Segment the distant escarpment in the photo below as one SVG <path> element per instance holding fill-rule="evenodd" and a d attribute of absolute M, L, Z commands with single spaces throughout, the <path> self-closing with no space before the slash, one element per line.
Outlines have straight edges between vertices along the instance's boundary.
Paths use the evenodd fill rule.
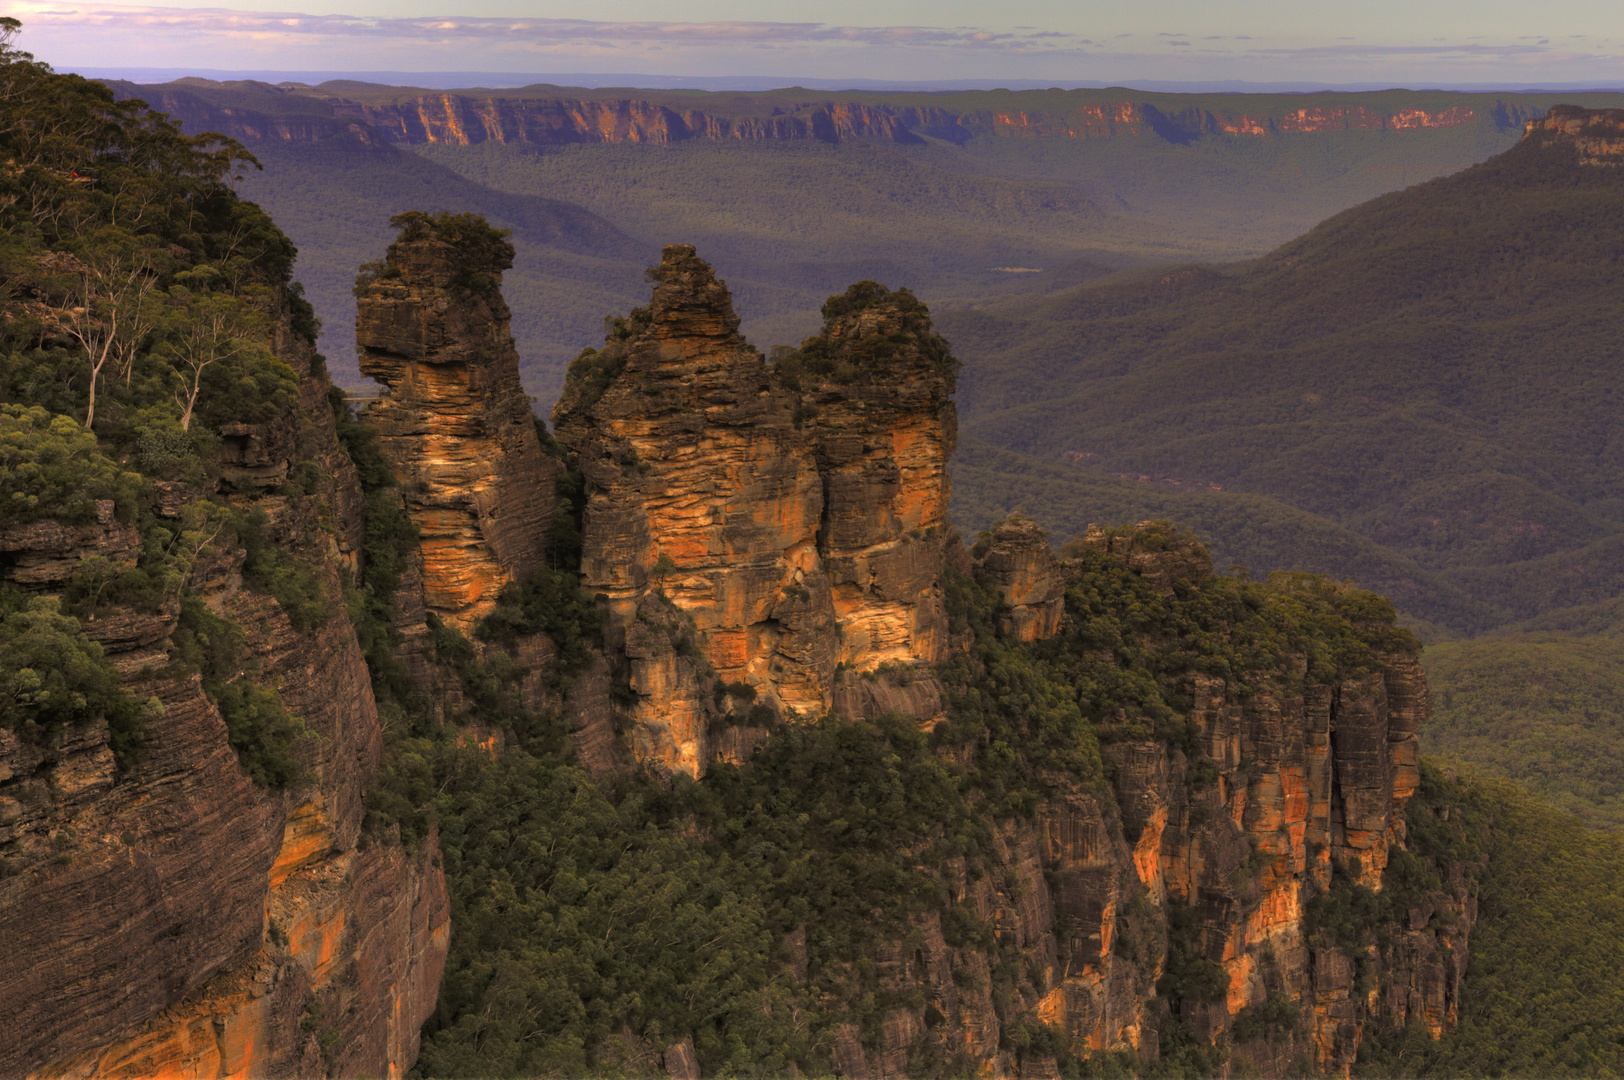
<path fill-rule="evenodd" d="M 471 145 L 484 142 L 539 146 L 585 143 L 676 144 L 686 142 L 849 142 L 857 139 L 920 144 L 928 138 L 961 143 L 980 137 L 1087 139 L 1148 136 L 1178 143 L 1209 135 L 1273 137 L 1344 131 L 1414 132 L 1485 122 L 1504 127 L 1527 119 L 1529 106 L 1482 96 L 1462 101 L 1459 95 L 1425 94 L 1278 96 L 1255 95 L 1233 103 L 1191 102 L 1188 96 L 1084 90 L 1065 92 L 979 92 L 954 95 L 947 103 L 938 96 L 900 93 L 834 100 L 794 89 L 758 94 L 710 94 L 575 90 L 541 86 L 498 92 L 471 90 L 440 92 L 349 84 L 300 85 L 187 79 L 156 86 L 115 83 L 120 96 L 142 96 L 185 122 L 191 130 L 218 130 L 247 141 L 326 143 L 364 149 L 393 144 Z"/>

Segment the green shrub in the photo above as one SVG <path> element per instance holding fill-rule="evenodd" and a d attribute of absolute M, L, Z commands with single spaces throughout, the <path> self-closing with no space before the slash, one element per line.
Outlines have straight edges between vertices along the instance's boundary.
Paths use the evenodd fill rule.
<path fill-rule="evenodd" d="M 22 520 L 50 517 L 69 522 L 94 521 L 97 500 L 113 500 L 119 519 L 133 521 L 143 484 L 139 476 L 123 470 L 100 451 L 96 437 L 71 417 L 52 414 L 40 407 L 0 403 L 0 519 Z"/>
<path fill-rule="evenodd" d="M 600 652 L 604 612 L 581 586 L 575 573 L 543 568 L 519 583 L 511 583 L 503 588 L 491 613 L 480 621 L 475 632 L 479 640 L 509 646 L 521 637 L 540 633 L 547 635 L 557 647 L 556 673 L 561 686 L 585 669 Z"/>
<path fill-rule="evenodd" d="M 245 774 L 262 787 L 279 791 L 304 777 L 304 770 L 295 753 L 299 740 L 310 737 L 310 732 L 297 718 L 288 713 L 275 693 L 245 677 L 216 687 L 213 696 L 214 702 L 227 728 L 229 741 Z"/>
<path fill-rule="evenodd" d="M 287 712 L 274 692 L 258 681 L 257 665 L 247 647 L 246 635 L 235 623 L 211 610 L 198 596 L 188 595 L 183 599 L 180 620 L 171 637 L 171 660 L 201 675 L 203 689 L 226 723 L 229 741 L 245 774 L 265 789 L 280 790 L 301 781 L 305 775 L 295 751 L 300 740 L 311 736 L 301 720 Z"/>
<path fill-rule="evenodd" d="M 101 645 L 87 638 L 78 619 L 62 614 L 57 600 L 46 597 L 29 598 L 11 586 L 0 586 L 0 722 L 31 743 L 47 740 L 68 726 L 104 719 L 108 724 L 110 745 L 120 765 L 128 768 L 145 736 L 145 721 L 162 711 L 155 699 L 142 704 L 121 688 L 119 674 L 105 658 Z"/>
<path fill-rule="evenodd" d="M 1263 1003 L 1246 1006 L 1236 1016 L 1230 1030 L 1231 1037 L 1237 1042 L 1276 1038 L 1296 1034 L 1302 1026 L 1302 1005 L 1283 992 L 1271 990 Z"/>
<path fill-rule="evenodd" d="M 243 581 L 251 588 L 274 597 L 296 630 L 307 631 L 320 626 L 329 615 L 331 600 L 316 570 L 306 561 L 272 538 L 267 513 L 256 508 L 233 511 L 230 520 L 232 532 L 246 553 L 242 569 Z"/>

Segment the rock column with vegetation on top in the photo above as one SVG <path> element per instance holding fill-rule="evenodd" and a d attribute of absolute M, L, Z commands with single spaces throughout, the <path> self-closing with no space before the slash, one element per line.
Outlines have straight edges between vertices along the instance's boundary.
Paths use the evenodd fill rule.
<path fill-rule="evenodd" d="M 422 533 L 422 593 L 427 610 L 464 632 L 490 611 L 502 586 L 545 566 L 547 531 L 555 505 L 556 461 L 544 454 L 518 373 L 518 358 L 509 329 L 510 312 L 500 293 L 501 272 L 512 264 L 513 250 L 504 235 L 476 215 L 429 215 L 413 212 L 392 219 L 403 230 L 383 261 L 365 266 L 357 284 L 357 338 L 362 373 L 383 383 L 387 391 L 364 413 L 400 483 L 410 515 Z"/>

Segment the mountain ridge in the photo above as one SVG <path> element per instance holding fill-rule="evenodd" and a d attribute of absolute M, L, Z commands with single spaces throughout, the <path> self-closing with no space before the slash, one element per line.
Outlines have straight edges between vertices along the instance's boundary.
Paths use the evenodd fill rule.
<path fill-rule="evenodd" d="M 1025 312 L 997 308 L 943 314 L 943 323 L 980 363 L 965 373 L 965 434 L 1011 450 L 1069 459 L 1095 471 L 1187 477 L 1232 492 L 1267 496 L 1339 522 L 1502 612 L 1486 622 L 1456 622 L 1460 630 L 1480 629 L 1561 606 L 1548 561 L 1613 541 L 1621 493 L 1608 401 L 1622 391 L 1610 364 L 1609 312 L 1620 309 L 1617 236 L 1624 227 L 1624 187 L 1616 170 L 1586 163 L 1611 157 L 1621 140 L 1612 113 L 1557 110 L 1550 121 L 1531 121 L 1519 145 L 1484 164 L 1344 211 L 1257 261 L 1226 268 L 1190 267 L 1071 291 Z M 1603 573 L 1595 593 L 1568 602 L 1593 602 L 1611 594 Z M 1433 620 L 1442 609 L 1421 604 L 1413 613 Z M 1245 562 L 1248 552 L 1220 539 Z"/>

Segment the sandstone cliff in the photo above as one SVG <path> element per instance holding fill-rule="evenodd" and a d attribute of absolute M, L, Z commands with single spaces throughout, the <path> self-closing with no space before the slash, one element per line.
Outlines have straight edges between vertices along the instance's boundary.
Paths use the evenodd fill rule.
<path fill-rule="evenodd" d="M 945 620 L 939 589 L 948 488 L 945 464 L 953 446 L 952 361 L 916 299 L 867 282 L 827 305 L 824 334 L 774 366 L 740 337 L 728 292 L 689 246 L 666 247 L 650 307 L 621 322 L 605 345 L 578 358 L 554 416 L 557 437 L 577 455 L 587 486 L 583 528 L 583 585 L 606 598 L 613 618 L 612 647 L 624 649 L 637 698 L 634 740 L 639 758 L 697 777 L 715 752 L 710 728 L 727 702 L 712 693 L 712 681 L 731 688 L 738 705 L 772 720 L 820 717 L 832 706 L 839 676 L 891 663 L 932 663 L 945 655 Z"/>
<path fill-rule="evenodd" d="M 160 703 L 132 760 L 118 765 L 106 721 L 81 725 L 40 746 L 0 730 L 0 935 L 9 945 L 0 969 L 0 1008 L 13 1024 L 0 1046 L 0 1074 L 50 1076 L 399 1074 L 415 1061 L 419 1025 L 433 1009 L 447 944 L 448 903 L 434 843 L 408 849 L 362 838 L 363 797 L 380 760 L 381 737 L 367 669 L 340 597 L 358 555 L 361 525 L 354 467 L 337 442 L 322 359 L 282 319 L 272 344 L 299 377 L 300 397 L 272 421 L 222 430 L 218 494 L 240 511 L 265 513 L 267 540 L 309 569 L 324 599 L 318 613 L 295 624 L 276 599 L 245 586 L 243 550 L 202 533 L 185 585 L 210 611 L 242 628 L 245 663 L 307 733 L 293 745 L 302 777 L 281 791 L 268 791 L 244 774 L 228 740 L 227 726 L 197 674 L 171 658 L 181 607 L 103 607 L 85 624 L 137 695 Z M 46 522 L 6 531 L 15 582 L 41 592 L 59 591 L 83 558 L 98 554 L 134 561 L 133 531 L 103 513 L 94 525 L 65 529 Z M 202 493 L 158 484 L 155 513 L 178 520 Z M 297 462 L 315 482 L 293 490 L 285 483 Z"/>
<path fill-rule="evenodd" d="M 512 247 L 480 219 L 406 215 L 403 232 L 364 286 L 358 301 L 357 338 L 362 373 L 383 383 L 387 392 L 367 408 L 366 422 L 378 432 L 381 447 L 403 488 L 409 512 L 421 531 L 421 590 L 425 608 L 463 631 L 489 612 L 502 586 L 544 566 L 547 529 L 556 503 L 553 487 L 557 464 L 542 451 L 519 375 L 508 309 L 500 294 L 501 271 L 512 265 Z"/>
<path fill-rule="evenodd" d="M 748 759 L 773 727 L 833 714 L 851 721 L 901 713 L 932 729 L 998 689 L 989 672 L 1014 662 L 1004 648 L 1035 648 L 1086 687 L 1152 668 L 1186 701 L 1181 717 L 1108 713 L 1096 725 L 1107 783 L 1046 765 L 1029 815 L 993 815 L 994 853 L 989 864 L 950 863 L 931 870 L 955 907 L 993 929 L 990 943 L 957 940 L 933 914 L 871 954 L 878 991 L 894 1002 L 877 1029 L 842 1030 L 831 1053 L 846 1076 L 901 1077 L 926 1060 L 965 1062 L 995 1075 L 1050 1075 L 1055 1056 L 1013 1037 L 1035 1024 L 1064 1032 L 1066 1053 L 1119 1050 L 1149 1055 L 1187 1038 L 1215 1065 L 1224 1051 L 1271 1076 L 1302 1069 L 1346 1074 L 1366 1030 L 1420 1021 L 1436 1034 L 1453 1027 L 1474 906 L 1462 878 L 1401 895 L 1379 942 L 1352 932 L 1333 913 L 1381 893 L 1405 841 L 1407 804 L 1418 783 L 1416 728 L 1430 706 L 1413 648 L 1372 615 L 1364 644 L 1330 667 L 1297 620 L 1339 607 L 1335 586 L 1286 579 L 1248 602 L 1279 606 L 1268 652 L 1259 654 L 1244 606 L 1208 628 L 1195 654 L 1166 635 L 1240 587 L 1214 577 L 1205 549 L 1162 524 L 1088 532 L 1063 563 L 1031 522 L 1005 522 L 967 554 L 946 544 L 947 458 L 953 445 L 952 362 L 913 298 L 866 282 L 829 301 L 823 334 L 769 362 L 742 340 L 726 289 L 688 246 L 667 247 L 650 307 L 616 323 L 605 346 L 577 359 L 554 420 L 586 479 L 582 579 L 611 609 L 610 652 L 631 682 L 629 753 L 659 771 L 702 774 L 710 761 Z M 996 608 L 975 632 L 952 633 L 940 588 L 949 563 L 970 574 Z M 1048 740 L 1036 713 L 1015 712 L 1008 738 Z M 978 769 L 984 742 L 942 751 Z M 1121 644 L 1102 650 L 1098 618 L 1109 618 Z"/>
<path fill-rule="evenodd" d="M 848 1077 L 901 1077 L 928 1046 L 945 1059 L 960 1051 L 994 1075 L 1047 1076 L 1056 1068 L 1051 1050 L 1011 1044 L 1010 1031 L 1038 1022 L 1064 1031 L 1069 1053 L 1107 1050 L 1166 1051 L 1169 1024 L 1200 1047 L 1226 1046 L 1230 1064 L 1277 1076 L 1302 1070 L 1347 1075 L 1365 1031 L 1420 1022 L 1436 1035 L 1455 1024 L 1474 902 L 1469 885 L 1457 876 L 1438 889 L 1395 897 L 1398 921 L 1377 946 L 1339 936 L 1329 912 L 1361 888 L 1397 887 L 1384 871 L 1405 838 L 1405 807 L 1417 785 L 1416 727 L 1430 708 L 1423 677 L 1411 654 L 1377 654 L 1375 670 L 1318 685 L 1304 678 L 1304 657 L 1249 675 L 1251 688 L 1192 670 L 1176 676 L 1192 693 L 1185 741 L 1151 738 L 1147 720 L 1126 715 L 1100 729 L 1111 780 L 1104 791 L 1053 772 L 1033 816 L 1000 825 L 989 872 L 972 876 L 953 864 L 940 869 L 954 900 L 994 928 L 996 948 L 949 947 L 935 917 L 917 926 L 918 949 L 897 942 L 877 954 L 884 988 L 919 1004 L 889 1011 L 878 1042 L 850 1036 L 836 1046 L 836 1063 Z M 998 634 L 1016 642 L 1052 638 L 1074 655 L 1086 647 L 1084 598 L 1115 582 L 1143 582 L 1143 600 L 1177 610 L 1215 580 L 1203 549 L 1155 523 L 1113 533 L 1095 529 L 1063 567 L 1029 522 L 1001 524 L 979 545 L 973 573 L 1004 604 L 997 613 Z M 1020 974 L 993 995 L 997 966 Z M 1066 615 L 1051 610 L 1063 591 Z M 1197 1067 L 1220 1068 L 1217 1055 Z"/>
<path fill-rule="evenodd" d="M 228 89 L 201 79 L 150 87 L 116 84 L 121 96 L 142 96 L 184 120 L 190 130 L 219 130 L 241 140 L 324 143 L 366 151 L 391 144 L 477 144 L 564 145 L 574 143 L 676 144 L 686 142 L 882 141 L 909 144 L 930 138 L 962 143 L 978 137 L 1093 139 L 1152 136 L 1180 143 L 1205 135 L 1275 137 L 1355 130 L 1404 132 L 1457 127 L 1478 121 L 1511 124 L 1505 105 L 1492 99 L 1451 105 L 1434 95 L 1415 95 L 1413 104 L 1399 107 L 1342 94 L 1292 108 L 1262 103 L 1237 110 L 1184 105 L 1159 94 L 1152 101 L 1083 90 L 1066 95 L 987 93 L 961 96 L 962 105 L 951 109 L 920 95 L 899 94 L 868 101 L 822 99 L 800 92 L 665 97 L 654 91 L 627 97 L 624 91 L 572 91 L 532 88 L 496 94 L 485 91 L 423 92 L 382 87 L 345 96 L 322 87 L 237 84 Z M 252 107 L 256 96 L 264 99 L 263 112 Z"/>
<path fill-rule="evenodd" d="M 1570 146 L 1576 151 L 1581 164 L 1611 166 L 1624 164 L 1624 109 L 1589 109 L 1573 106 L 1556 106 L 1544 117 L 1527 121 L 1525 128 L 1525 141 L 1540 146 Z"/>

